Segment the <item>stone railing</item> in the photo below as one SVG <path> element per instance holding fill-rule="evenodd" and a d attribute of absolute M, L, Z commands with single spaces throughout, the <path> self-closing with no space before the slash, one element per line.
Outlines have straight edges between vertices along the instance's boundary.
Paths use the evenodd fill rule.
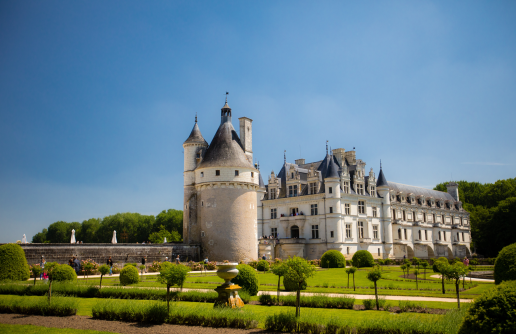
<path fill-rule="evenodd" d="M 304 238 L 281 238 L 283 239 L 279 239 L 279 244 L 302 244 L 306 243 L 306 239 Z"/>

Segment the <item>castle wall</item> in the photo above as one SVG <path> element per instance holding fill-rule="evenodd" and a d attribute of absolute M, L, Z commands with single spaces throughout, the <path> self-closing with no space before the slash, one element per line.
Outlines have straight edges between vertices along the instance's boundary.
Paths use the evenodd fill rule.
<path fill-rule="evenodd" d="M 203 256 L 207 256 L 210 261 L 214 260 L 219 261 L 228 260 L 232 261 L 249 260 L 257 259 L 258 255 L 257 240 L 257 195 L 256 190 L 235 186 L 230 188 L 223 185 L 215 187 L 199 190 L 201 204 L 199 221 L 201 228 L 201 242 L 203 250 Z"/>

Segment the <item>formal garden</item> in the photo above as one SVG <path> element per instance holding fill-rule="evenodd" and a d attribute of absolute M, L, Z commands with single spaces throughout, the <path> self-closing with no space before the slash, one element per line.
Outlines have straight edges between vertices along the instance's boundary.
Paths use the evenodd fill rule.
<path fill-rule="evenodd" d="M 318 261 L 307 261 L 301 258 L 234 264 L 239 273 L 230 281 L 242 287 L 238 294 L 245 305 L 241 308 L 214 307 L 221 296 L 213 289 L 223 286 L 224 280 L 217 271 L 228 263 L 185 263 L 178 265 L 168 262 L 151 264 L 144 266 L 135 263 L 115 268 L 111 277 L 109 267 L 84 259 L 78 277 L 70 265 L 46 263 L 43 270 L 40 265 L 27 263 L 22 248 L 14 244 L 0 246 L 0 313 L 8 313 L 57 317 L 82 316 L 104 321 L 139 322 L 143 323 L 251 329 L 256 328 L 282 332 L 321 333 L 512 333 L 516 325 L 516 243 L 501 250 L 493 268 L 477 265 L 476 270 L 494 270 L 495 283 L 474 280 L 467 277 L 472 266 L 465 266 L 461 261 L 442 258 L 425 261 L 416 258 L 396 263 L 389 261 L 375 261 L 367 251 L 357 252 L 350 264 L 339 252 L 329 251 Z"/>

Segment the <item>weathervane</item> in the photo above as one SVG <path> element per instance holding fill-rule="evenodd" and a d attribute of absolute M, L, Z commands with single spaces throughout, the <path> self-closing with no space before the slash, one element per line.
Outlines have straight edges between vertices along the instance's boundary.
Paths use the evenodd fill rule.
<path fill-rule="evenodd" d="M 226 97 L 225 104 L 227 104 L 227 98 L 228 94 L 230 93 L 226 91 Z"/>
<path fill-rule="evenodd" d="M 326 154 L 328 154 L 328 140 L 326 140 Z"/>
<path fill-rule="evenodd" d="M 284 163 L 286 163 L 286 150 L 284 150 Z"/>

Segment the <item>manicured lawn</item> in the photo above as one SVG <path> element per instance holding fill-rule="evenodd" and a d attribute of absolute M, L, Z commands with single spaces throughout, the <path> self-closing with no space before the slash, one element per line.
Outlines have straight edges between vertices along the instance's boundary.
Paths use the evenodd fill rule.
<path fill-rule="evenodd" d="M 111 334 L 111 332 L 105 332 L 90 330 L 69 329 L 55 328 L 39 326 L 29 325 L 20 325 L 0 324 L 0 332 L 6 333 L 33 334 L 37 334 L 41 333 L 44 334 L 107 334 L 107 333 Z"/>

